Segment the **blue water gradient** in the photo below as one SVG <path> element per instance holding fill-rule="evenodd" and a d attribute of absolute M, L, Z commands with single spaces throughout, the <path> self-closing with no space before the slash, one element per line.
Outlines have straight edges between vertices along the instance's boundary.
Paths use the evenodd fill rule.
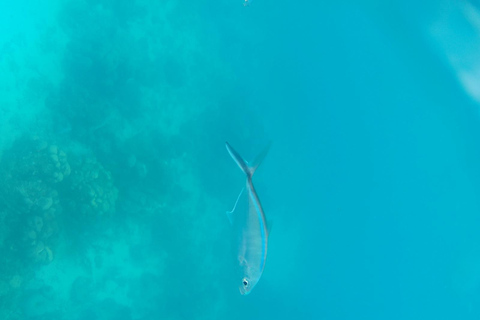
<path fill-rule="evenodd" d="M 6 4 L 0 11 L 0 256 L 0 319 L 112 319 L 478 319 L 480 313 L 480 135 L 478 98 L 470 85 L 476 81 L 478 3 L 473 1 L 460 4 L 450 1 L 339 2 L 251 0 L 246 8 L 241 0 L 189 1 L 50 0 L 40 5 L 24 0 Z M 248 297 L 239 295 L 235 242 L 225 212 L 231 210 L 246 179 L 225 150 L 225 140 L 250 161 L 272 140 L 272 148 L 252 179 L 271 228 L 266 265 L 262 277 Z"/>

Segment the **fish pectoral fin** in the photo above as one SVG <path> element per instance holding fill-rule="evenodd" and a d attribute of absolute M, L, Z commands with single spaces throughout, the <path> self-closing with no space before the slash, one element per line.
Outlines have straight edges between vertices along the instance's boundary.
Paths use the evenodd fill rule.
<path fill-rule="evenodd" d="M 239 255 L 238 258 L 239 264 L 242 268 L 243 267 L 247 265 L 247 261 L 244 257 L 243 255 Z"/>
<path fill-rule="evenodd" d="M 233 218 L 234 212 L 236 208 L 240 198 L 241 197 L 243 193 L 245 188 L 242 188 L 242 189 L 239 195 L 238 196 L 233 208 L 231 211 L 227 211 L 226 213 L 229 220 L 232 225 L 233 225 Z"/>

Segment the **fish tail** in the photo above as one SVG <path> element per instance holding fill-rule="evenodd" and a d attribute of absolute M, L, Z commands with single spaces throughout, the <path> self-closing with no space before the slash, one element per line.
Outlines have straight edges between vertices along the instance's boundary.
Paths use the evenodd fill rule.
<path fill-rule="evenodd" d="M 265 157 L 271 145 L 271 143 L 269 143 L 250 165 L 241 157 L 239 153 L 235 151 L 231 145 L 227 142 L 226 141 L 226 146 L 227 150 L 232 158 L 237 164 L 240 168 L 247 176 L 249 178 L 251 178 Z"/>
<path fill-rule="evenodd" d="M 269 142 L 264 148 L 261 153 L 259 153 L 250 166 L 251 174 L 252 176 L 256 170 L 259 166 L 267 154 L 271 146 L 271 142 Z"/>

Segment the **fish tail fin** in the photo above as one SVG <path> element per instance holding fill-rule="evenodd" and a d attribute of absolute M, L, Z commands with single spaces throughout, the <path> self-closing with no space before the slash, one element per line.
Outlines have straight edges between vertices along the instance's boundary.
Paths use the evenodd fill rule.
<path fill-rule="evenodd" d="M 271 145 L 271 143 L 268 144 L 263 150 L 255 159 L 250 166 L 242 157 L 241 157 L 239 153 L 235 151 L 231 145 L 227 142 L 226 141 L 226 146 L 227 150 L 232 158 L 237 164 L 240 168 L 247 176 L 247 177 L 251 178 L 265 157 Z"/>
<path fill-rule="evenodd" d="M 269 142 L 264 148 L 261 153 L 259 153 L 250 166 L 250 171 L 252 176 L 263 160 L 267 154 L 271 146 L 271 142 Z"/>

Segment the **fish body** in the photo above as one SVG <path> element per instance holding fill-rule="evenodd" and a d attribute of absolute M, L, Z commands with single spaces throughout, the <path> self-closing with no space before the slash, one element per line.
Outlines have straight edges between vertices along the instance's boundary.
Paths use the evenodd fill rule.
<path fill-rule="evenodd" d="M 242 275 L 239 287 L 240 293 L 243 295 L 249 294 L 258 282 L 263 272 L 267 255 L 268 241 L 268 230 L 265 215 L 258 196 L 252 182 L 252 177 L 254 173 L 267 153 L 269 146 L 260 154 L 251 165 L 241 157 L 227 142 L 226 147 L 230 155 L 240 168 L 246 174 L 246 185 L 238 197 L 233 210 L 227 213 L 237 232 L 238 242 L 238 260 Z"/>

